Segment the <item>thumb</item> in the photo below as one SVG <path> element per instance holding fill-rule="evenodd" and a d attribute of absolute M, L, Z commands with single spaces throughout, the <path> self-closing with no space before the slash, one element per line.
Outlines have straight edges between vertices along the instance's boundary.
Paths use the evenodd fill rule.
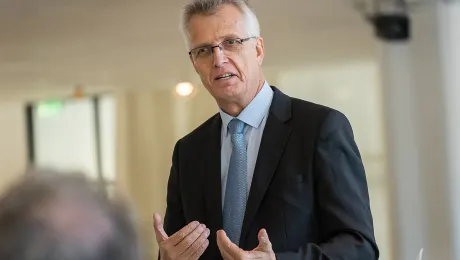
<path fill-rule="evenodd" d="M 272 250 L 272 246 L 270 241 L 268 235 L 267 231 L 265 229 L 261 229 L 259 232 L 258 236 L 259 244 L 258 248 L 263 251 L 270 251 Z"/>
<path fill-rule="evenodd" d="M 158 213 L 155 213 L 153 216 L 153 221 L 154 221 L 153 225 L 156 237 L 157 242 L 159 243 L 169 238 L 165 231 L 164 231 L 162 218 L 161 217 Z"/>

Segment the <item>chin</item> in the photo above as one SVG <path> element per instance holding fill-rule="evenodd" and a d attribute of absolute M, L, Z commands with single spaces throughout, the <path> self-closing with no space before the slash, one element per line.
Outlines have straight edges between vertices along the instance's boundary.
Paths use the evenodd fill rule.
<path fill-rule="evenodd" d="M 214 89 L 216 93 L 220 96 L 225 97 L 232 97 L 238 95 L 240 89 L 238 85 L 230 85 L 226 86 L 220 86 Z"/>
<path fill-rule="evenodd" d="M 229 80 L 227 81 L 211 81 L 207 87 L 208 91 L 217 99 L 226 99 L 237 96 L 241 93 L 244 87 L 242 83 L 235 80 Z"/>

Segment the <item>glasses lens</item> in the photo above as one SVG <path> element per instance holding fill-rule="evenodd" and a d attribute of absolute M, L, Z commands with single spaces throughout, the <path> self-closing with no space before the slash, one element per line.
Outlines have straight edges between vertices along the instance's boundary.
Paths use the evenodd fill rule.
<path fill-rule="evenodd" d="M 228 53 L 237 53 L 241 49 L 242 43 L 240 39 L 231 39 L 227 40 L 226 39 L 223 43 L 222 41 L 222 46 L 223 50 L 227 52 Z"/>
<path fill-rule="evenodd" d="M 203 47 L 199 48 L 192 50 L 191 55 L 192 53 L 192 58 L 195 60 L 204 59 L 210 57 L 212 53 L 211 49 L 208 47 Z"/>

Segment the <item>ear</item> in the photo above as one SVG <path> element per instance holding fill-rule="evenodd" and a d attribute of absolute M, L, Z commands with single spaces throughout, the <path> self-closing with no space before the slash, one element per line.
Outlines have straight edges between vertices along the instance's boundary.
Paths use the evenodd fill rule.
<path fill-rule="evenodd" d="M 258 37 L 256 40 L 256 46 L 257 58 L 259 66 L 261 66 L 263 62 L 264 58 L 264 41 L 262 37 Z"/>

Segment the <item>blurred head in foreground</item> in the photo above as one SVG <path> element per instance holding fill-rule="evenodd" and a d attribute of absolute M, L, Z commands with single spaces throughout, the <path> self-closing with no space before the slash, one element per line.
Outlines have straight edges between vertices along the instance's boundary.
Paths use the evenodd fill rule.
<path fill-rule="evenodd" d="M 31 172 L 26 175 L 6 191 L 0 199 L 0 259 L 5 260 L 124 260 L 136 260 L 140 259 L 137 233 L 129 211 L 122 203 L 108 198 L 96 190 L 94 185 L 81 175 L 77 174 L 48 172 Z"/>

